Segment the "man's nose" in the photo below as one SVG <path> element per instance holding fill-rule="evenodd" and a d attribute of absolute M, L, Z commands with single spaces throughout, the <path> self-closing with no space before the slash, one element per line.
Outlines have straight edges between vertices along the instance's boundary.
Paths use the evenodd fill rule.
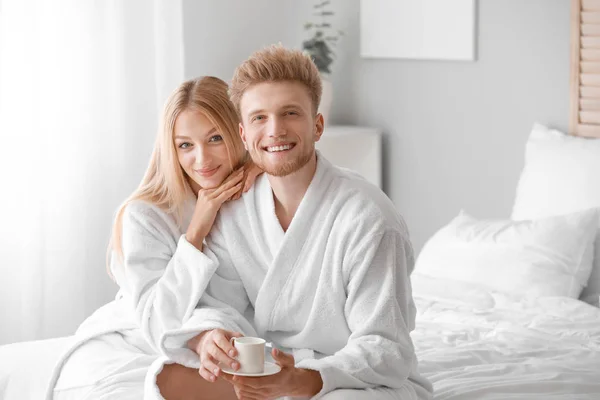
<path fill-rule="evenodd" d="M 287 134 L 286 129 L 284 122 L 282 118 L 278 116 L 277 116 L 270 118 L 269 125 L 269 136 L 274 137 L 279 137 L 284 136 Z"/>

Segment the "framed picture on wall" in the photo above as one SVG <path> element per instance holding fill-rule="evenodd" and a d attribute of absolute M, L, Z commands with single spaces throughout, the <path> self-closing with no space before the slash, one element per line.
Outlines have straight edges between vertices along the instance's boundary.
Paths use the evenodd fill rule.
<path fill-rule="evenodd" d="M 476 0 L 360 0 L 360 38 L 361 56 L 367 58 L 389 58 L 475 61 L 475 40 Z"/>

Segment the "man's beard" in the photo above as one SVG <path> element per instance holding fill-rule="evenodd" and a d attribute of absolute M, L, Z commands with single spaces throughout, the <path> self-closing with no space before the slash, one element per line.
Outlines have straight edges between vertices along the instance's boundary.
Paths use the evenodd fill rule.
<path fill-rule="evenodd" d="M 265 165 L 267 163 L 263 163 L 262 157 L 257 157 L 257 154 L 254 152 L 250 152 L 250 156 L 255 164 L 269 175 L 273 176 L 280 177 L 286 176 L 295 172 L 299 170 L 307 164 L 311 159 L 315 151 L 313 147 L 310 151 L 302 152 L 299 156 L 294 159 L 289 161 L 282 165 L 275 166 L 271 166 Z"/>

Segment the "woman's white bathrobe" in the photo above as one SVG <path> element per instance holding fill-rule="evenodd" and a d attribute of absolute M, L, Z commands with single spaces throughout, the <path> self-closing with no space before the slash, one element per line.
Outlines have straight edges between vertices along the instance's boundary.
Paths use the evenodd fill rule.
<path fill-rule="evenodd" d="M 123 259 L 112 254 L 110 269 L 120 288 L 115 300 L 99 309 L 81 324 L 75 335 L 74 342 L 61 356 L 56 364 L 46 391 L 46 400 L 115 398 L 124 399 L 162 399 L 155 384 L 155 379 L 165 362 L 180 361 L 189 367 L 199 367 L 199 361 L 193 352 L 179 348 L 165 349 L 164 338 L 175 328 L 180 335 L 182 326 L 194 313 L 203 312 L 196 307 L 218 265 L 186 241 L 185 234 L 195 207 L 195 198 L 190 197 L 181 220 L 148 203 L 136 201 L 128 205 L 123 215 L 122 240 Z M 244 333 L 255 334 L 253 327 L 247 322 L 240 328 Z"/>
<path fill-rule="evenodd" d="M 78 332 L 83 349 L 93 339 L 112 332 L 125 332 L 126 344 L 139 344 L 140 352 L 156 356 L 146 375 L 146 398 L 159 397 L 153 380 L 166 359 L 192 367 L 199 367 L 198 355 L 185 348 L 185 342 L 200 331 L 220 327 L 266 338 L 278 347 L 295 355 L 298 367 L 319 370 L 323 378 L 323 389 L 317 397 L 334 398 L 339 389 L 364 389 L 368 399 L 377 399 L 381 386 L 381 398 L 424 399 L 431 397 L 431 385 L 417 373 L 417 362 L 409 333 L 414 328 L 415 312 L 409 279 L 414 260 L 405 225 L 389 200 L 380 190 L 350 172 L 334 167 L 319 154 L 316 174 L 288 230 L 284 233 L 275 215 L 272 191 L 266 176 L 262 176 L 241 200 L 224 205 L 208 239 L 204 254 L 188 243 L 183 236 L 193 210 L 193 201 L 181 225 L 158 208 L 142 203 L 134 203 L 126 209 L 123 230 L 124 265 L 114 263 L 112 271 L 121 287 L 118 299 L 99 310 L 82 325 Z"/>

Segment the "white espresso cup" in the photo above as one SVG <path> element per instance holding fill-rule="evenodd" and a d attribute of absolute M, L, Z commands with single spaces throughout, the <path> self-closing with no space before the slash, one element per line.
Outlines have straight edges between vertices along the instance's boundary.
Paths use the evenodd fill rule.
<path fill-rule="evenodd" d="M 245 373 L 264 373 L 265 351 L 265 345 L 266 341 L 263 339 L 255 337 L 233 337 L 230 341 L 236 349 L 238 353 L 237 360 L 241 366 L 238 372 Z"/>

